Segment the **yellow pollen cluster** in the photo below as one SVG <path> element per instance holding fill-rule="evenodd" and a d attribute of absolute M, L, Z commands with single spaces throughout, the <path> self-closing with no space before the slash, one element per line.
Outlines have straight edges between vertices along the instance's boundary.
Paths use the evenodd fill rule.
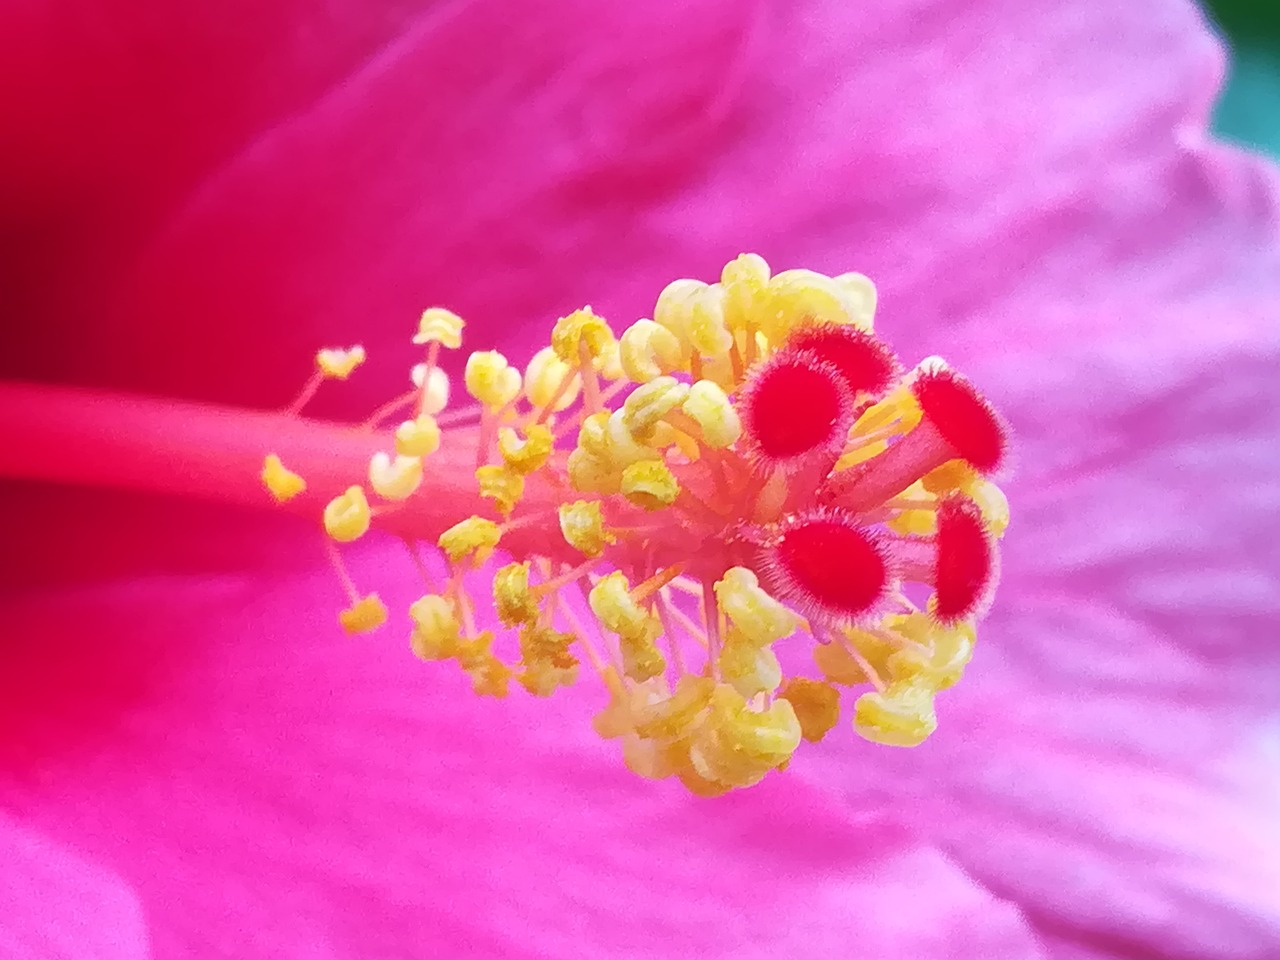
<path fill-rule="evenodd" d="M 269 454 L 265 457 L 261 477 L 264 485 L 275 500 L 280 503 L 289 501 L 306 491 L 306 482 L 302 477 L 286 468 L 277 454 Z"/>
<path fill-rule="evenodd" d="M 412 339 L 412 343 L 419 345 L 438 343 L 447 348 L 456 349 L 461 346 L 463 329 L 465 324 L 461 317 L 449 310 L 438 307 L 432 307 L 424 311 L 420 318 L 418 331 Z"/>
<path fill-rule="evenodd" d="M 571 503 L 561 505 L 558 509 L 558 514 L 562 536 L 568 544 L 585 555 L 592 558 L 600 556 L 607 546 L 616 542 L 616 538 L 606 530 L 600 501 L 577 500 Z"/>
<path fill-rule="evenodd" d="M 865 617 L 842 621 L 814 613 L 761 558 L 794 517 L 816 506 L 814 474 L 765 465 L 749 452 L 747 386 L 795 331 L 815 326 L 873 331 L 876 287 L 861 273 L 827 276 L 804 268 L 774 273 L 760 256 L 745 253 L 725 265 L 717 281 L 676 280 L 659 293 L 651 313 L 617 330 L 587 306 L 551 323 L 549 340 L 520 369 L 495 350 L 474 351 L 458 363 L 469 404 L 453 409 L 441 352 L 462 347 L 465 322 L 442 306 L 425 310 L 413 335 L 412 390 L 382 407 L 365 424 L 376 450 L 346 488 L 324 490 L 319 522 L 348 599 L 337 619 L 347 633 L 365 635 L 391 618 L 378 593 L 362 593 L 351 580 L 338 549 L 383 524 L 406 542 L 423 587 L 402 618 L 412 654 L 423 661 L 452 663 L 479 696 L 507 696 L 514 686 L 542 698 L 595 677 L 604 706 L 593 717 L 595 731 L 618 744 L 626 767 L 648 779 L 676 778 L 695 795 L 714 796 L 755 783 L 788 765 L 802 741 L 819 742 L 842 724 L 877 745 L 916 746 L 937 728 L 936 697 L 960 680 L 977 640 L 973 617 L 942 621 L 930 590 L 893 579 L 881 604 Z M 865 523 L 912 544 L 933 544 L 949 497 L 972 500 L 986 532 L 999 539 L 1009 524 L 1009 505 L 999 486 L 956 457 L 903 484 L 862 516 Z M 826 464 L 832 474 L 859 469 L 919 429 L 924 415 L 907 375 L 879 393 L 860 396 L 857 419 L 848 413 Z M 345 380 L 366 359 L 363 348 L 320 350 L 312 382 L 288 412 L 296 416 L 321 379 Z M 274 452 L 264 455 L 261 480 L 273 500 L 287 504 L 307 490 L 307 480 Z M 434 575 L 421 550 L 438 550 Z"/>
<path fill-rule="evenodd" d="M 356 346 L 348 349 L 325 348 L 318 351 L 315 357 L 317 368 L 324 377 L 329 379 L 346 380 L 366 359 L 366 353 L 363 347 Z"/>

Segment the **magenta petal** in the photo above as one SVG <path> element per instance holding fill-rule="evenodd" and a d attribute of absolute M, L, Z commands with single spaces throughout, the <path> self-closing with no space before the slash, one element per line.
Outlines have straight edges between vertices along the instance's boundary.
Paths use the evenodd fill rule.
<path fill-rule="evenodd" d="M 642 783 L 620 769 L 614 745 L 595 740 L 586 722 L 601 689 L 546 702 L 518 694 L 503 702 L 477 700 L 451 670 L 412 659 L 400 625 L 367 639 L 341 636 L 334 623 L 327 578 L 313 577 L 277 583 L 155 581 L 10 605 L 5 618 L 24 647 L 2 690 L 5 772 L 0 795 L 28 821 L 66 837 L 129 880 L 144 905 L 158 955 L 204 957 L 213 944 L 244 957 L 495 956 L 579 959 L 585 956 L 747 957 L 838 955 L 852 943 L 874 956 L 907 960 L 1043 957 L 1020 915 L 908 832 L 833 806 L 823 793 L 781 776 L 745 796 L 701 802 L 671 785 Z M 352 567 L 357 580 L 402 567 L 400 553 L 370 549 Z M 383 596 L 394 606 L 410 598 L 403 579 Z"/>
<path fill-rule="evenodd" d="M 151 955 L 142 910 L 133 890 L 119 877 L 91 864 L 46 836 L 34 833 L 6 815 L 0 814 L 0 943 L 0 955 L 9 960 L 53 960 L 71 956 L 80 960 L 144 960 Z"/>
<path fill-rule="evenodd" d="M 513 17 L 495 0 L 410 10 L 392 6 L 367 22 L 351 9 L 318 26 L 304 10 L 283 9 L 267 27 L 283 52 L 266 66 L 255 51 L 222 51 L 215 28 L 182 23 L 171 57 L 127 63 L 181 102 L 192 60 L 220 82 L 191 101 L 217 109 L 218 148 L 205 147 L 200 124 L 171 123 L 167 103 L 140 111 L 157 138 L 205 159 L 149 220 L 150 233 L 125 244 L 111 218 L 75 227 L 116 260 L 75 270 L 62 245 L 51 244 L 52 277 L 29 297 L 31 351 L 7 361 L 22 373 L 185 396 L 273 404 L 287 397 L 316 341 L 398 344 L 422 305 L 447 301 L 473 320 L 477 346 L 527 344 L 525 330 L 587 300 L 623 322 L 644 314 L 669 278 L 711 274 L 743 247 L 756 248 L 777 265 L 865 271 L 881 285 L 895 343 L 917 350 L 970 348 L 967 334 L 991 335 L 995 301 L 1036 293 L 1040 304 L 1008 303 L 993 327 L 1006 334 L 1045 323 L 1044 312 L 1069 291 L 1078 318 L 1081 270 L 1106 274 L 1109 258 L 1159 263 L 1210 215 L 1173 130 L 1201 123 L 1221 69 L 1220 54 L 1191 3 L 1177 0 L 1130 9 L 1104 0 L 1054 0 L 1029 6 L 998 0 L 954 4 L 809 0 L 781 13 L 759 4 L 704 0 L 672 6 L 556 0 L 535 17 Z M 379 352 L 348 396 L 401 371 Z M 127 71 L 118 56 L 85 70 L 96 90 Z M 130 206 L 145 176 L 97 187 Z M 1248 252 L 1234 243 L 1218 248 L 1222 260 Z"/>

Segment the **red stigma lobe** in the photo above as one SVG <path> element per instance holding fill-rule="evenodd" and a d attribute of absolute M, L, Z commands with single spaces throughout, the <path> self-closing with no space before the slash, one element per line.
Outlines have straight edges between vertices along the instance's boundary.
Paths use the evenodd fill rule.
<path fill-rule="evenodd" d="M 849 620 L 863 615 L 882 599 L 890 576 L 885 551 L 877 538 L 841 510 L 817 509 L 796 517 L 787 524 L 779 538 L 766 550 L 764 568 L 778 594 L 808 614 L 835 620 Z"/>
<path fill-rule="evenodd" d="M 936 606 L 934 613 L 939 620 L 948 623 L 971 617 L 981 612 L 991 595 L 998 577 L 997 564 L 992 538 L 987 530 L 979 508 L 973 500 L 963 496 L 951 496 L 940 503 L 938 511 L 937 553 L 935 575 Z"/>
<path fill-rule="evenodd" d="M 888 346 L 869 333 L 852 326 L 823 323 L 815 323 L 798 329 L 787 341 L 785 349 L 809 351 L 837 368 L 852 393 L 862 392 L 878 396 L 882 394 L 895 382 L 901 371 L 898 361 Z"/>
<path fill-rule="evenodd" d="M 1007 442 L 1007 430 L 991 406 L 964 377 L 947 367 L 923 368 L 912 383 L 912 390 L 923 412 L 946 442 L 955 450 L 956 454 L 982 473 L 989 473 L 997 469 L 1003 460 Z"/>
<path fill-rule="evenodd" d="M 818 452 L 838 457 L 852 422 L 853 407 L 851 394 L 837 368 L 808 351 L 785 351 L 754 370 L 742 396 L 742 418 L 749 445 L 758 458 L 774 465 L 790 464 Z"/>

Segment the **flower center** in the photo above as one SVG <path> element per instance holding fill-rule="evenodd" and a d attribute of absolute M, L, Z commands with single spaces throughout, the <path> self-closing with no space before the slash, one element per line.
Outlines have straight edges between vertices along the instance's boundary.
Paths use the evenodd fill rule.
<path fill-rule="evenodd" d="M 474 461 L 474 492 L 489 505 L 432 534 L 452 573 L 409 608 L 413 649 L 421 659 L 456 661 L 479 694 L 505 696 L 513 679 L 537 697 L 578 681 L 581 654 L 609 693 L 609 704 L 594 722 L 602 736 L 621 739 L 625 763 L 644 777 L 676 777 L 697 794 L 715 794 L 756 782 L 788 761 L 802 738 L 820 740 L 838 720 L 842 686 L 871 685 L 853 705 L 854 728 L 873 742 L 913 746 L 934 730 L 934 694 L 956 681 L 972 650 L 972 618 L 990 598 L 997 568 L 994 540 L 1008 522 L 1003 494 L 981 475 L 1000 463 L 1005 442 L 1002 424 L 969 382 L 933 360 L 906 375 L 893 352 L 871 332 L 869 281 L 857 274 L 833 278 L 801 270 L 772 275 L 761 258 L 746 254 L 726 266 L 718 283 L 678 280 L 660 293 L 651 319 L 638 319 L 619 336 L 588 307 L 562 318 L 523 373 L 494 351 L 470 354 L 464 380 L 475 405 L 445 414 L 448 389 L 437 367 L 439 351 L 461 346 L 463 320 L 441 307 L 426 311 L 414 342 L 427 347 L 411 390 L 367 421 L 374 430 L 403 407 L 409 416 L 393 430 L 394 451 L 372 457 L 367 481 L 383 504 L 372 507 L 360 483 L 329 501 L 322 516 L 336 568 L 352 599 L 338 619 L 352 633 L 378 628 L 389 615 L 376 594 L 361 595 L 345 572 L 336 546 L 392 520 L 413 502 L 426 475 L 421 461 L 449 450 L 460 426 L 470 424 L 461 458 Z M 785 677 L 772 647 L 803 626 L 814 636 L 816 677 Z M 262 480 L 279 501 L 298 496 L 307 481 L 269 454 Z M 346 378 L 365 355 L 357 349 L 320 351 L 317 378 Z M 475 595 L 464 573 L 495 564 L 499 550 L 511 561 L 492 571 L 492 594 Z M 934 591 L 923 611 L 903 591 L 912 581 Z M 481 612 L 492 605 L 505 632 L 478 628 Z M 317 386 L 313 379 L 293 409 L 299 410 Z"/>
<path fill-rule="evenodd" d="M 473 402 L 459 406 L 439 365 L 441 351 L 461 348 L 464 321 L 444 308 L 427 309 L 412 340 L 421 349 L 405 390 L 354 428 L 305 420 L 301 411 L 324 382 L 355 376 L 366 355 L 361 347 L 320 349 L 314 376 L 281 414 L 211 412 L 141 401 L 121 408 L 95 442 L 119 444 L 114 482 L 243 500 L 250 456 L 270 497 L 314 518 L 348 602 L 336 618 L 352 634 L 378 629 L 391 617 L 380 597 L 355 583 L 343 563 L 342 546 L 380 532 L 403 540 L 424 584 L 403 618 L 415 656 L 461 669 L 479 695 L 506 696 L 514 684 L 541 698 L 593 675 L 609 700 L 593 721 L 597 733 L 620 742 L 624 762 L 643 777 L 675 777 L 697 794 L 712 795 L 753 784 L 790 761 L 801 739 L 821 740 L 846 710 L 863 738 L 890 745 L 917 745 L 936 727 L 935 696 L 958 680 L 973 650 L 974 619 L 991 600 L 998 568 L 997 541 L 1008 523 L 1007 502 L 985 474 L 999 466 L 1005 446 L 1004 427 L 971 383 L 935 360 L 907 372 L 871 328 L 874 291 L 860 274 L 829 277 L 800 269 L 773 274 L 761 258 L 745 254 L 726 265 L 717 283 L 677 280 L 659 295 L 653 313 L 617 333 L 588 307 L 557 320 L 545 347 L 520 371 L 494 350 L 469 354 L 462 386 Z M 83 402 L 69 399 L 67 411 L 29 421 L 50 452 L 66 447 L 48 425 L 84 416 Z M 813 669 L 788 676 L 773 649 L 780 643 L 810 644 Z M 438 550 L 448 574 L 438 579 L 422 557 Z M 185 443 L 182 469 L 161 445 Z"/>

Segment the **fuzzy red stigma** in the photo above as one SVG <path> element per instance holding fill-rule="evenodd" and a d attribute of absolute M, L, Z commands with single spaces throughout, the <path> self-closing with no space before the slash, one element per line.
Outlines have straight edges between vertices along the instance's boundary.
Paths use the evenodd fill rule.
<path fill-rule="evenodd" d="M 838 457 L 851 425 L 853 413 L 852 395 L 838 369 L 809 351 L 784 351 L 763 364 L 752 372 L 742 394 L 741 409 L 746 438 L 753 453 L 770 465 L 790 465 L 806 459 L 816 452 Z"/>
<path fill-rule="evenodd" d="M 897 380 L 901 372 L 900 364 L 888 346 L 869 333 L 852 326 L 827 323 L 815 323 L 800 328 L 786 341 L 786 349 L 808 350 L 839 369 L 852 393 L 864 392 L 879 397 Z"/>
<path fill-rule="evenodd" d="M 764 550 L 762 573 L 780 598 L 800 609 L 806 616 L 845 621 L 864 615 L 883 598 L 890 578 L 886 552 L 879 538 L 842 511 L 820 507 L 797 516 L 785 525 L 780 536 Z"/>
<path fill-rule="evenodd" d="M 966 378 L 945 366 L 921 367 L 912 383 L 912 390 L 924 414 L 959 457 L 965 460 L 982 473 L 989 473 L 997 469 L 1003 460 L 1007 443 L 1007 429 L 995 411 Z"/>
<path fill-rule="evenodd" d="M 936 543 L 935 591 L 936 603 L 933 613 L 940 621 L 949 622 L 969 618 L 981 612 L 993 593 L 998 577 L 997 559 L 992 538 L 985 525 L 980 509 L 972 499 L 958 495 L 949 497 L 939 504 Z"/>

